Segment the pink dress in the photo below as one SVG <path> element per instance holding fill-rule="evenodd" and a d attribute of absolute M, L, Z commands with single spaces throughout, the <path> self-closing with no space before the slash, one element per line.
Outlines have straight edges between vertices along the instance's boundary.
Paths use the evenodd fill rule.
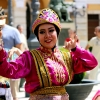
<path fill-rule="evenodd" d="M 17 79 L 18 78 L 24 78 L 26 79 L 25 90 L 28 94 L 34 93 L 38 90 L 42 88 L 49 87 L 59 86 L 63 87 L 71 81 L 71 76 L 74 74 L 76 74 L 90 70 L 96 67 L 97 65 L 97 61 L 93 55 L 89 52 L 81 48 L 77 47 L 75 48 L 77 49 L 71 52 L 65 52 L 62 54 L 58 48 L 55 48 L 54 51 L 47 50 L 46 48 L 41 47 L 34 51 L 38 52 L 36 53 L 32 52 L 35 50 L 27 51 L 26 51 L 18 57 L 15 61 L 7 62 L 7 55 L 5 51 L 4 50 L 0 51 L 0 75 L 5 77 Z M 64 100 L 68 100 L 68 94 L 66 93 L 67 94 L 55 95 L 42 95 L 31 95 L 31 96 L 30 100 Z M 38 98 L 42 98 L 43 96 L 43 99 L 40 99 Z M 50 99 L 46 99 L 46 97 L 48 98 Z M 67 98 L 65 99 L 62 98 Z"/>

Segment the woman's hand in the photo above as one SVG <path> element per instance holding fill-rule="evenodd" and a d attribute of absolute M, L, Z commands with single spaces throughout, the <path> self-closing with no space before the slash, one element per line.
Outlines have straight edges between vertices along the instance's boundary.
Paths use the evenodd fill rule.
<path fill-rule="evenodd" d="M 72 40 L 70 37 L 70 41 L 66 42 L 64 48 L 70 50 L 75 48 L 77 43 L 77 36 L 75 34 L 75 39 Z"/>
<path fill-rule="evenodd" d="M 18 56 L 23 53 L 21 50 L 15 47 L 14 47 L 8 51 L 8 57 L 11 61 L 12 59 L 12 57 L 15 52 Z"/>

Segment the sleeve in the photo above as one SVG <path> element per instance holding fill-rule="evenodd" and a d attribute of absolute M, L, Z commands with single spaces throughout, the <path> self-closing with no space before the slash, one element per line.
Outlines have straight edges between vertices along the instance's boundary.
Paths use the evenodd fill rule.
<path fill-rule="evenodd" d="M 14 31 L 14 37 L 15 41 L 14 39 L 15 45 L 22 43 L 21 36 L 18 30 L 16 29 L 12 30 Z"/>
<path fill-rule="evenodd" d="M 1 52 L 0 50 L 0 55 L 3 55 L 1 56 L 3 57 L 0 56 L 0 75 L 4 77 L 16 79 L 18 78 L 22 78 L 25 77 L 30 73 L 33 60 L 33 59 L 29 51 L 26 51 L 22 54 L 14 61 L 7 62 L 6 58 L 7 59 L 6 53 L 3 49 Z"/>
<path fill-rule="evenodd" d="M 73 68 L 74 74 L 76 74 L 81 73 L 86 71 L 91 70 L 96 67 L 98 63 L 96 59 L 93 55 L 93 54 L 86 50 L 80 47 L 76 47 L 76 50 L 71 52 L 72 56 L 72 63 L 73 61 L 72 65 L 73 63 Z"/>
<path fill-rule="evenodd" d="M 1 65 L 3 61 L 7 58 L 7 54 L 5 50 L 3 48 L 0 52 L 0 65 Z"/>

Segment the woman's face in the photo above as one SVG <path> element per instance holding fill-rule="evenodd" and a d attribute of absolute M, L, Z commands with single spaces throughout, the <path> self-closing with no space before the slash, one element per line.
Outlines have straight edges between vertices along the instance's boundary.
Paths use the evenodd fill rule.
<path fill-rule="evenodd" d="M 38 35 L 39 41 L 42 46 L 46 48 L 51 49 L 56 45 L 57 39 L 57 33 L 54 25 L 52 24 L 51 24 L 45 23 L 47 24 L 43 24 L 39 26 Z"/>

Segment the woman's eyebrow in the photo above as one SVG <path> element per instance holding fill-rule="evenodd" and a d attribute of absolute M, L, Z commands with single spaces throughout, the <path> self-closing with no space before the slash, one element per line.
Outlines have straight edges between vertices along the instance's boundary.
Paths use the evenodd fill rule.
<path fill-rule="evenodd" d="M 51 28 L 47 28 L 50 29 L 55 28 L 53 27 L 49 27 Z"/>

